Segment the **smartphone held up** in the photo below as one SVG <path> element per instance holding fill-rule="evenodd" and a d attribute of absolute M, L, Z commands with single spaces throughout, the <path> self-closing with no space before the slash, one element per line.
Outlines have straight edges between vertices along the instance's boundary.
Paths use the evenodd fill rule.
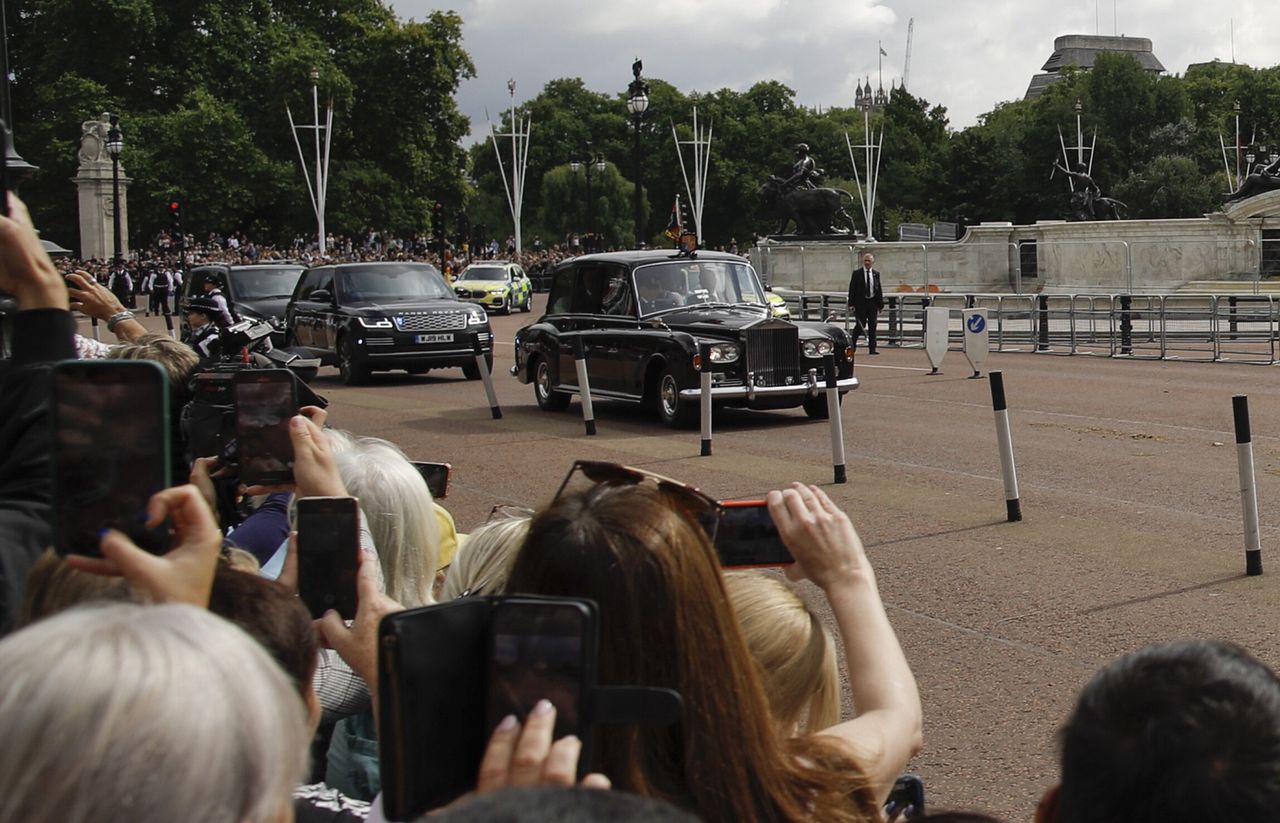
<path fill-rule="evenodd" d="M 240 481 L 246 485 L 273 485 L 293 482 L 293 450 L 289 430 L 290 419 L 298 412 L 295 379 L 288 369 L 267 369 L 237 372 L 234 381 L 237 451 L 240 468 Z"/>
<path fill-rule="evenodd" d="M 764 500 L 721 501 L 714 540 L 714 544 L 722 567 L 730 568 L 783 566 L 795 563 L 794 558 L 783 542 Z"/>
<path fill-rule="evenodd" d="M 314 618 L 320 618 L 330 609 L 337 611 L 344 619 L 354 619 L 358 604 L 356 583 L 359 563 L 359 519 L 358 500 L 353 497 L 307 497 L 297 499 L 297 575 L 299 596 Z"/>
<path fill-rule="evenodd" d="M 169 549 L 167 526 L 146 527 L 149 498 L 170 486 L 168 378 L 158 364 L 148 361 L 98 360 L 59 362 L 53 372 L 53 420 L 52 443 L 54 488 L 53 527 L 57 553 L 97 555 L 102 531 L 108 528 L 119 529 L 144 550 L 159 554 Z"/>

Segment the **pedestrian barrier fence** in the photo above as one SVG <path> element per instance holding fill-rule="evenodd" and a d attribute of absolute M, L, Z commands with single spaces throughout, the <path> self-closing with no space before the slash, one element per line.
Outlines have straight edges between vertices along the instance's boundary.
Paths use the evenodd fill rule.
<path fill-rule="evenodd" d="M 948 329 L 949 349 L 962 349 L 964 334 L 959 311 L 968 308 L 986 308 L 992 348 L 996 351 L 1068 355 L 1085 355 L 1157 360 L 1222 361 L 1273 365 L 1279 362 L 1280 304 L 1274 295 L 1154 294 L 1054 294 L 906 293 L 885 295 L 885 309 L 880 313 L 878 337 L 885 345 L 909 348 L 924 347 L 926 309 L 939 306 L 953 310 Z M 856 324 L 844 293 L 779 292 L 800 320 L 832 322 L 852 331 Z"/>

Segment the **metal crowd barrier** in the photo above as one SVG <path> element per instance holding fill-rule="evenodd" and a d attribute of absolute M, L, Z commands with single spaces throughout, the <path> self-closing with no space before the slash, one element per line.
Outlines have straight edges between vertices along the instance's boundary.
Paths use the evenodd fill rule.
<path fill-rule="evenodd" d="M 1272 365 L 1280 361 L 1280 302 L 1272 295 L 1215 295 L 1177 294 L 1163 295 L 1047 294 L 1025 295 L 932 292 L 928 293 L 894 293 L 885 296 L 885 309 L 880 315 L 879 340 L 883 345 L 918 348 L 924 346 L 926 309 L 935 305 L 951 309 L 986 308 L 993 349 L 997 351 L 1119 357 L 1156 360 L 1224 361 Z M 788 295 L 788 302 L 799 319 L 841 323 L 849 330 L 855 324 L 844 293 L 811 293 Z M 948 328 L 949 348 L 963 348 L 963 328 L 954 322 Z"/>

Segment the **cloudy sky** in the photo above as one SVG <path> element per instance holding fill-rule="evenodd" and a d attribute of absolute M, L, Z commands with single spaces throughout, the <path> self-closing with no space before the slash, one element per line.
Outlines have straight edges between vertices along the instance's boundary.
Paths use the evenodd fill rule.
<path fill-rule="evenodd" d="M 1150 38 L 1156 56 L 1170 73 L 1182 74 L 1190 63 L 1233 57 L 1239 62 L 1258 67 L 1280 64 L 1280 43 L 1273 26 L 1280 12 L 1274 0 L 1236 0 L 1228 5 L 1205 0 L 453 0 L 386 0 L 402 19 L 421 18 L 434 9 L 453 9 L 464 19 L 464 46 L 476 64 L 477 76 L 459 88 L 459 106 L 472 119 L 474 134 L 486 133 L 485 107 L 495 116 L 508 105 L 507 79 L 517 80 L 517 100 L 535 96 L 549 79 L 580 76 L 590 90 L 621 93 L 631 79 L 631 59 L 642 57 L 646 77 L 663 79 L 686 93 L 730 88 L 741 91 L 762 80 L 776 79 L 795 90 L 798 104 L 823 107 L 852 105 L 855 83 L 869 76 L 873 87 L 878 83 L 877 43 L 884 44 L 883 77 L 885 87 L 903 74 L 909 20 L 915 18 L 909 81 L 911 93 L 947 107 L 952 128 L 966 128 L 1000 102 L 1023 97 L 1030 80 L 1052 53 L 1054 37 L 1064 34 L 1121 34 Z"/>

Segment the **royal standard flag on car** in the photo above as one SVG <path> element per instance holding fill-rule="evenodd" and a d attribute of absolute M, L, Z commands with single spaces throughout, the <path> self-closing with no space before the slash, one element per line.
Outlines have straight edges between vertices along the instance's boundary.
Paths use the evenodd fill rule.
<path fill-rule="evenodd" d="M 679 197 L 677 193 L 669 222 L 664 234 L 673 240 L 678 240 L 682 233 L 682 222 Z"/>

